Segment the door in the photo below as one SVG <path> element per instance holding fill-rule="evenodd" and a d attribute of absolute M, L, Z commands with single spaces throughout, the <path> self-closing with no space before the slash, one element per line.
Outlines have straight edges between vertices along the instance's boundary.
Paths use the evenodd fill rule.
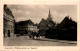
<path fill-rule="evenodd" d="M 10 37 L 10 30 L 8 30 L 8 35 L 6 36 Z"/>

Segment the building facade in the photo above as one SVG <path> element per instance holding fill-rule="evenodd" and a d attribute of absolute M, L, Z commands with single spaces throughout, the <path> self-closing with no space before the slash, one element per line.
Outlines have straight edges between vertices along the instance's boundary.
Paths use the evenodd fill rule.
<path fill-rule="evenodd" d="M 3 29 L 4 37 L 10 37 L 14 35 L 14 17 L 11 10 L 6 6 L 8 5 L 4 5 L 4 9 L 3 18 L 3 23 L 4 21 L 3 25 Z"/>
<path fill-rule="evenodd" d="M 37 26 L 35 25 L 28 25 L 28 31 L 34 32 L 38 32 L 39 30 Z"/>
<path fill-rule="evenodd" d="M 15 26 L 15 34 L 19 34 L 23 35 L 24 34 L 28 34 L 28 32 L 37 32 L 38 29 L 36 25 L 29 19 L 30 20 L 21 21 L 16 23 Z"/>

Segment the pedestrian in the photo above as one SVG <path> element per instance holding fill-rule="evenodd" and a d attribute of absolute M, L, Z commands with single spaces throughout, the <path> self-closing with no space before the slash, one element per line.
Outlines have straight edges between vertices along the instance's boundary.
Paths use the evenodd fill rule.
<path fill-rule="evenodd" d="M 28 36 L 29 34 L 29 38 L 31 38 L 31 33 L 29 31 Z"/>
<path fill-rule="evenodd" d="M 36 34 L 36 38 L 39 39 L 40 39 L 40 36 L 37 32 Z"/>
<path fill-rule="evenodd" d="M 34 38 L 35 36 L 35 32 L 32 32 L 32 37 L 33 41 L 35 38 Z"/>

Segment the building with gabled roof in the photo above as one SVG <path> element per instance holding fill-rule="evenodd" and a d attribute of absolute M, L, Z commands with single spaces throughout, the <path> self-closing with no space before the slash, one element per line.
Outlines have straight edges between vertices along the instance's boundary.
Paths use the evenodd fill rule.
<path fill-rule="evenodd" d="M 28 34 L 28 32 L 36 32 L 38 29 L 36 25 L 29 19 L 29 20 L 22 21 L 18 22 L 16 22 L 15 27 L 15 34 L 19 34 L 23 35 L 24 34 Z"/>
<path fill-rule="evenodd" d="M 39 24 L 39 28 L 40 32 L 42 32 L 44 34 L 46 30 L 50 28 L 54 28 L 55 26 L 55 24 L 53 20 L 52 19 L 51 13 L 50 12 L 50 8 L 49 11 L 48 18 L 45 20 L 43 17 Z"/>
<path fill-rule="evenodd" d="M 3 16 L 3 23 L 4 21 L 3 25 L 3 29 L 4 37 L 10 37 L 14 35 L 14 21 L 15 23 L 14 17 L 11 10 L 9 9 L 7 5 L 4 5 L 4 9 Z"/>

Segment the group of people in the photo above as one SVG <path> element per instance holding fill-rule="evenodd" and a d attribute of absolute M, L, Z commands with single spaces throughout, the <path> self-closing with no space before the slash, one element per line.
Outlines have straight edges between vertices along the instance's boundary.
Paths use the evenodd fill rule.
<path fill-rule="evenodd" d="M 28 32 L 29 38 L 34 40 L 35 39 L 40 39 L 40 34 L 37 32 Z"/>

